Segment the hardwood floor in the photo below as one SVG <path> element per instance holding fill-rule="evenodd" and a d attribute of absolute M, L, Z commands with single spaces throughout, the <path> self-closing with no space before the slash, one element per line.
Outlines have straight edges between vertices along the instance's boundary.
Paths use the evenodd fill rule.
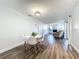
<path fill-rule="evenodd" d="M 27 52 L 23 45 L 20 46 L 15 48 L 9 51 L 5 52 L 6 53 L 0 54 L 0 59 L 79 59 L 79 54 L 73 48 L 72 46 L 70 46 L 68 47 L 68 45 L 66 44 L 67 43 L 66 41 L 68 40 L 63 41 L 63 40 L 58 40 L 56 41 L 54 40 L 54 38 L 52 37 L 52 35 L 49 35 L 45 37 L 45 40 L 42 45 L 40 45 L 40 47 L 41 48 L 40 51 L 39 50 L 37 54 L 34 51 L 33 47 L 31 50 L 28 50 Z M 65 42 L 66 42 L 66 43 Z M 67 48 L 68 47 L 68 48 Z"/>

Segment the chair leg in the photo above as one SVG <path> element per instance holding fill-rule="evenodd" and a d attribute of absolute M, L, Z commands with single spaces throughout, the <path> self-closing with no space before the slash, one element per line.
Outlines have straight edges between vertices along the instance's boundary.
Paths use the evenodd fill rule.
<path fill-rule="evenodd" d="M 35 44 L 34 47 L 35 54 L 37 54 L 37 48 Z"/>
<path fill-rule="evenodd" d="M 24 46 L 26 49 L 26 43 L 25 41 Z"/>
<path fill-rule="evenodd" d="M 40 47 L 40 43 L 38 43 L 37 46 L 39 53 L 41 49 Z"/>

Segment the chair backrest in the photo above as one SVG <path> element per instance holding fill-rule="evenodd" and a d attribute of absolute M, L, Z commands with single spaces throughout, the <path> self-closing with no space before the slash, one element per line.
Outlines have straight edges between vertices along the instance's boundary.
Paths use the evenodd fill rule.
<path fill-rule="evenodd" d="M 33 37 L 29 37 L 31 38 L 27 39 L 27 44 L 33 45 L 37 44 L 37 42 L 35 38 Z"/>
<path fill-rule="evenodd" d="M 27 44 L 28 39 L 32 38 L 30 37 L 32 36 L 24 36 L 24 40 Z"/>

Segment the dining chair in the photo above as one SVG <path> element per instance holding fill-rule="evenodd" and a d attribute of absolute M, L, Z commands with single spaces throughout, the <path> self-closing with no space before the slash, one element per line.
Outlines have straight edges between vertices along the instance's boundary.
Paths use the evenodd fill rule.
<path fill-rule="evenodd" d="M 25 44 L 24 45 L 26 49 L 29 49 L 29 52 L 32 47 L 33 47 L 35 53 L 37 54 L 37 43 L 38 43 L 36 39 L 33 37 L 32 36 L 28 37 L 25 41 Z M 31 47 L 26 46 L 29 45 Z"/>

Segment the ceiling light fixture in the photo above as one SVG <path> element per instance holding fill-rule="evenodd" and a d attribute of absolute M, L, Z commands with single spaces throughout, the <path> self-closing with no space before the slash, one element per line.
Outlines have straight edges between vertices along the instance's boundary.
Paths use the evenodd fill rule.
<path fill-rule="evenodd" d="M 35 14 L 36 16 L 40 16 L 42 14 L 38 11 L 36 11 Z"/>

